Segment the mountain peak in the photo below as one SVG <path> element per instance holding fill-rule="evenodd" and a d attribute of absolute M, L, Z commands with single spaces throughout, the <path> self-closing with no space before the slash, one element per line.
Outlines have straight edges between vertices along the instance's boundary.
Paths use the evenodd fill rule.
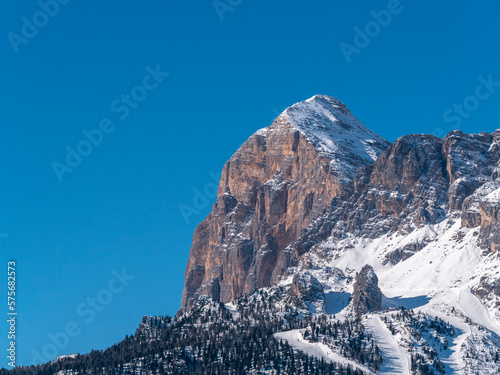
<path fill-rule="evenodd" d="M 390 144 L 387 140 L 370 130 L 359 121 L 340 100 L 326 95 L 316 95 L 311 98 L 293 105 L 285 110 L 275 121 L 270 128 L 280 129 L 285 126 L 299 130 L 313 145 L 316 149 L 331 160 L 331 165 L 340 178 L 352 179 L 359 168 L 373 163 L 376 159 Z"/>
<path fill-rule="evenodd" d="M 325 101 L 330 103 L 335 106 L 342 107 L 346 109 L 348 109 L 347 108 L 343 102 L 342 102 L 337 98 L 327 95 L 321 94 L 317 94 L 312 97 L 304 101 L 306 102 L 321 101 Z"/>
<path fill-rule="evenodd" d="M 389 142 L 371 131 L 352 115 L 345 105 L 337 99 L 323 95 L 316 95 L 310 99 L 293 105 L 276 118 L 272 125 L 256 132 L 233 154 L 223 167 L 217 198 L 212 211 L 196 229 L 186 272 L 186 280 L 182 303 L 182 309 L 191 307 L 198 297 L 205 294 L 224 302 L 232 301 L 255 289 L 272 285 L 282 278 L 299 255 L 284 250 L 300 237 L 313 222 L 322 215 L 335 197 L 346 195 L 357 172 L 362 168 L 373 164 L 376 158 L 389 146 Z"/>

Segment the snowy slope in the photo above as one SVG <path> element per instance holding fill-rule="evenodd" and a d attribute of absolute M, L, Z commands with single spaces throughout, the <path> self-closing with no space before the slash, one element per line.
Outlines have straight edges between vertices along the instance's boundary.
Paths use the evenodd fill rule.
<path fill-rule="evenodd" d="M 326 267 L 339 268 L 349 275 L 354 275 L 366 264 L 372 265 L 379 279 L 379 285 L 387 299 L 387 306 L 404 306 L 408 308 L 414 308 L 436 303 L 459 307 L 459 293 L 449 293 L 450 289 L 469 290 L 477 285 L 479 278 L 486 275 L 485 258 L 474 240 L 474 229 L 461 228 L 459 220 L 447 219 L 440 223 L 419 228 L 406 236 L 396 234 L 383 236 L 377 239 L 347 238 L 341 241 L 327 240 L 319 246 L 315 254 L 308 255 L 307 261 L 311 261 L 317 271 L 312 271 L 316 278 L 329 288 L 339 288 L 337 283 L 332 284 L 321 270 Z M 411 257 L 395 265 L 384 264 L 385 254 L 395 248 L 403 246 L 408 242 L 429 241 L 428 245 Z M 490 329 L 500 335 L 498 324 L 500 317 L 497 311 L 490 309 L 487 316 L 496 323 L 491 323 Z M 490 267 L 490 273 L 498 272 L 498 267 Z M 480 320 L 479 324 L 485 323 L 486 312 Z M 484 307 L 478 299 L 474 297 L 477 304 Z M 350 292 L 348 285 L 344 291 Z"/>
<path fill-rule="evenodd" d="M 235 320 L 239 318 L 239 313 L 236 306 L 235 305 L 231 303 L 228 303 L 224 305 L 226 309 L 230 312 L 232 316 Z"/>
<path fill-rule="evenodd" d="M 274 334 L 274 338 L 285 340 L 295 349 L 302 351 L 317 358 L 322 358 L 327 361 L 349 365 L 353 366 L 353 368 L 361 370 L 368 374 L 374 374 L 369 369 L 336 353 L 326 345 L 318 342 L 311 342 L 305 339 L 299 329 Z"/>
<path fill-rule="evenodd" d="M 380 317 L 376 315 L 371 315 L 367 317 L 366 324 L 368 332 L 372 333 L 376 342 L 381 348 L 384 355 L 385 361 L 382 366 L 380 372 L 382 374 L 399 374 L 410 375 L 410 366 L 408 353 L 398 346 L 392 334 L 380 319 Z"/>
<path fill-rule="evenodd" d="M 331 160 L 330 165 L 333 171 L 337 172 L 338 176 L 347 179 L 352 179 L 360 167 L 372 164 L 383 151 L 388 147 L 390 143 L 363 125 L 357 118 L 353 116 L 344 104 L 336 98 L 324 95 L 317 95 L 307 100 L 297 103 L 288 108 L 278 117 L 273 125 L 268 129 L 269 131 L 278 130 L 282 127 L 290 125 L 301 132 L 314 146 L 320 152 Z"/>
<path fill-rule="evenodd" d="M 351 237 L 340 241 L 331 239 L 325 241 L 290 272 L 300 272 L 301 267 L 306 267 L 324 286 L 328 313 L 335 313 L 338 320 L 351 313 L 348 308 L 339 313 L 352 290 L 352 284 L 330 277 L 329 269 L 340 269 L 347 275 L 353 276 L 366 264 L 372 265 L 379 279 L 379 285 L 384 295 L 383 307 L 393 309 L 401 306 L 438 317 L 450 323 L 456 329 L 456 335 L 450 338 L 449 347 L 438 354 L 449 374 L 475 374 L 474 369 L 480 374 L 495 374 L 500 365 L 491 362 L 500 350 L 500 311 L 492 305 L 487 307 L 472 292 L 482 277 L 495 276 L 500 270 L 500 263 L 494 254 L 486 258 L 477 244 L 475 229 L 461 228 L 460 220 L 447 219 L 438 224 L 425 226 L 414 231 L 409 235 L 386 235 L 376 239 L 355 238 Z M 381 348 L 386 359 L 381 373 L 394 374 L 409 374 L 409 350 L 398 345 L 398 340 L 411 341 L 410 337 L 392 336 L 377 315 L 370 315 L 366 322 L 367 329 Z M 425 240 L 429 244 L 411 257 L 394 265 L 384 262 L 386 253 L 405 244 Z M 289 282 L 289 277 L 280 284 L 285 285 Z"/>

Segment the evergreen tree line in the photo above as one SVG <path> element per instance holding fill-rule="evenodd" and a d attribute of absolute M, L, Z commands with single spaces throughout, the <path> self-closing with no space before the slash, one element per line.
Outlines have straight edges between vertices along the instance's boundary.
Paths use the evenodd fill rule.
<path fill-rule="evenodd" d="M 179 318 L 161 317 L 144 318 L 136 333 L 105 350 L 98 351 L 37 366 L 19 367 L 9 371 L 1 370 L 0 375 L 37 374 L 43 375 L 64 374 L 114 375 L 135 374 L 257 374 L 265 372 L 273 374 L 336 374 L 362 375 L 361 371 L 349 365 L 328 362 L 305 354 L 292 348 L 285 340 L 276 340 L 272 334 L 289 329 L 303 329 L 309 340 L 336 343 L 346 357 L 359 361 L 376 370 L 382 361 L 379 350 L 363 331 L 359 322 L 348 321 L 341 323 L 331 320 L 324 316 L 316 317 L 297 312 L 293 307 L 284 312 L 282 306 L 277 307 L 272 304 L 250 304 L 241 310 L 239 319 L 234 319 L 223 305 L 210 299 L 201 299 L 190 311 Z"/>

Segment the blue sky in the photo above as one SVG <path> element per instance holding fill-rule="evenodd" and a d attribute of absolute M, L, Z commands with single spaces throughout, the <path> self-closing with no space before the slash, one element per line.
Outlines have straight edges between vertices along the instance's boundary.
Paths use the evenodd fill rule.
<path fill-rule="evenodd" d="M 236 149 L 256 130 L 268 125 L 285 107 L 319 93 L 339 97 L 366 126 L 391 141 L 410 132 L 442 135 L 458 127 L 467 133 L 500 129 L 500 4 L 499 0 L 470 1 L 276 1 L 272 2 L 229 0 L 215 2 L 143 1 L 61 1 L 56 9 L 52 0 L 41 0 L 53 5 L 48 8 L 34 1 L 4 3 L 1 15 L 0 72 L 0 169 L 3 180 L 0 198 L 1 265 L 6 271 L 9 258 L 17 261 L 17 364 L 31 364 L 36 352 L 57 355 L 103 349 L 135 331 L 143 315 L 174 315 L 180 305 L 184 272 L 194 228 L 209 212 L 213 199 L 213 178 Z M 68 147 L 87 156 L 66 161 Z M 186 220 L 179 207 L 196 211 Z M 93 134 L 93 145 L 83 134 Z M 6 333 L 0 341 L 8 348 Z M 6 274 L 1 292 L 6 294 Z M 0 366 L 7 366 L 7 359 L 2 357 Z"/>

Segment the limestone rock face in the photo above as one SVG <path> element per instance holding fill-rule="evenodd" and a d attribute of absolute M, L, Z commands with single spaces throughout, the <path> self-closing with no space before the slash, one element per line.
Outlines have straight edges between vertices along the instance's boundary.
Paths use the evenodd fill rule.
<path fill-rule="evenodd" d="M 475 292 L 478 297 L 482 299 L 486 298 L 491 293 L 497 296 L 498 297 L 500 297 L 500 280 L 499 278 L 495 279 L 491 279 L 486 276 L 483 276 L 480 281 L 480 285 L 476 288 Z"/>
<path fill-rule="evenodd" d="M 442 152 L 443 140 L 430 135 L 408 135 L 400 138 L 384 151 L 374 164 L 360 169 L 350 185 L 348 193 L 335 199 L 327 218 L 320 223 L 320 227 L 314 230 L 314 242 L 322 241 L 331 235 L 339 239 L 352 235 L 361 237 L 376 238 L 391 232 L 409 233 L 416 227 L 438 222 L 446 216 L 448 182 L 445 171 L 445 162 Z M 395 258 L 387 259 L 392 263 L 397 263 L 399 255 L 395 254 Z M 421 245 L 415 245 L 413 250 L 421 249 Z M 402 249 L 400 255 L 408 253 Z"/>
<path fill-rule="evenodd" d="M 378 279 L 373 269 L 370 265 L 365 265 L 357 275 L 355 281 L 352 297 L 352 307 L 354 312 L 358 317 L 366 313 L 380 311 L 382 308 L 382 293 L 378 285 Z"/>
<path fill-rule="evenodd" d="M 390 145 L 386 140 L 372 132 L 359 122 L 339 100 L 326 96 L 316 96 L 306 101 L 298 103 L 284 111 L 271 126 L 254 133 L 224 166 L 218 190 L 218 196 L 211 213 L 196 229 L 185 275 L 185 286 L 183 294 L 182 309 L 191 306 L 198 296 L 207 294 L 226 303 L 256 288 L 268 286 L 277 281 L 292 261 L 291 256 L 279 256 L 318 216 L 326 213 L 333 198 L 341 195 L 360 168 L 371 164 Z"/>
<path fill-rule="evenodd" d="M 452 132 L 447 135 L 443 143 L 443 153 L 446 164 L 446 174 L 450 186 L 448 192 L 450 210 L 461 210 L 464 199 L 470 195 L 488 179 L 491 174 L 494 167 L 493 157 L 495 156 L 488 152 L 493 140 L 492 134 L 485 133 L 468 135 L 458 130 Z"/>
<path fill-rule="evenodd" d="M 500 241 L 500 228 L 497 210 L 500 195 L 494 192 L 500 188 L 499 170 L 500 146 L 500 130 L 492 134 L 484 133 L 468 135 L 455 130 L 442 139 L 429 135 L 420 134 L 404 136 L 396 140 L 377 160 L 374 164 L 360 169 L 351 183 L 348 193 L 335 198 L 328 215 L 312 230 L 307 243 L 320 242 L 331 236 L 340 239 L 353 235 L 359 237 L 378 238 L 384 234 L 397 232 L 405 235 L 422 226 L 439 223 L 447 217 L 461 218 L 462 226 L 470 228 L 480 227 L 480 244 L 484 248 L 494 252 Z M 417 242 L 409 243 L 387 255 L 384 263 L 396 264 L 408 258 L 425 247 L 429 241 L 424 239 Z"/>
<path fill-rule="evenodd" d="M 467 192 L 468 194 L 463 200 L 461 211 L 462 226 L 469 228 L 473 228 L 480 227 L 479 244 L 487 251 L 496 252 L 500 247 L 500 218 L 499 214 L 500 200 L 500 129 L 491 134 L 481 133 L 475 136 L 488 141 L 484 146 L 477 145 L 477 152 L 469 152 L 469 158 L 465 158 L 462 163 L 466 162 L 471 165 L 470 154 L 473 154 L 472 160 L 479 160 L 479 162 L 474 162 L 468 174 L 467 181 L 473 181 L 474 189 L 469 188 Z M 469 182 L 469 186 L 473 185 Z"/>
<path fill-rule="evenodd" d="M 496 189 L 482 200 L 479 205 L 481 220 L 480 228 L 481 240 L 484 247 L 492 252 L 500 251 L 500 189 Z"/>
<path fill-rule="evenodd" d="M 374 209 L 373 228 L 368 235 L 372 237 L 378 236 L 390 228 L 398 228 L 402 229 L 406 226 L 416 226 L 437 222 L 442 219 L 445 213 L 442 206 L 445 204 L 448 185 L 443 170 L 444 163 L 441 151 L 442 145 L 442 140 L 436 137 L 428 135 L 410 135 L 397 139 L 379 158 L 370 171 L 369 182 L 365 189 L 358 190 L 361 196 L 356 205 L 361 204 L 365 206 L 370 202 Z M 362 221 L 355 225 L 360 229 L 365 225 Z"/>

